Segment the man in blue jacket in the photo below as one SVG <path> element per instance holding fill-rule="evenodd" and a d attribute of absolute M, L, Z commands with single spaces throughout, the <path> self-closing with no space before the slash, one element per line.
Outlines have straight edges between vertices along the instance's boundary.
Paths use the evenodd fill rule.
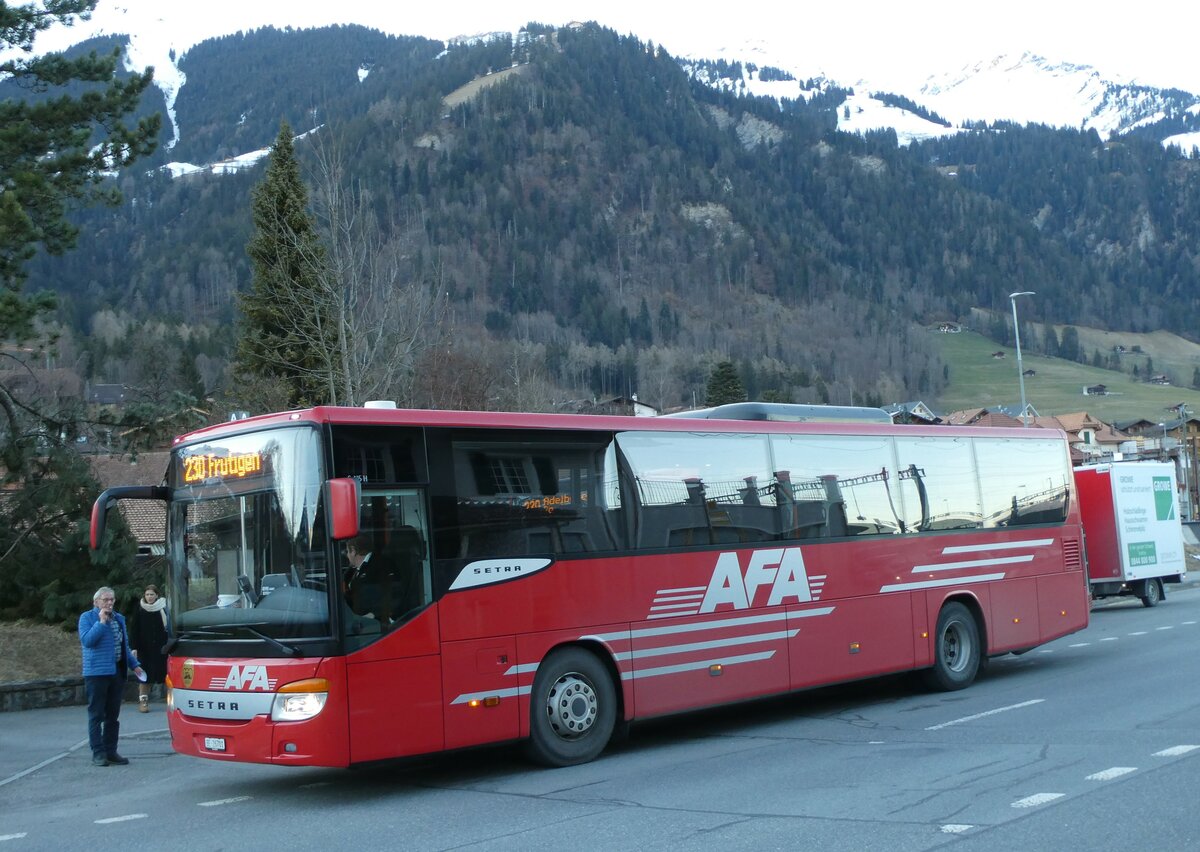
<path fill-rule="evenodd" d="M 81 614 L 78 629 L 82 650 L 84 683 L 88 702 L 88 731 L 94 766 L 125 765 L 130 762 L 116 752 L 119 734 L 119 717 L 128 668 L 141 678 L 144 671 L 130 649 L 125 619 L 121 614 L 114 612 L 115 594 L 113 588 L 101 587 L 94 595 L 92 609 Z"/>

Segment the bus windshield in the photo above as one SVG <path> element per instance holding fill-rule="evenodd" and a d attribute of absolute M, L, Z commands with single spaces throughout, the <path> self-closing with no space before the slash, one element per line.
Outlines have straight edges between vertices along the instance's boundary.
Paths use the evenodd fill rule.
<path fill-rule="evenodd" d="M 326 541 L 321 509 L 322 457 L 319 431 L 309 427 L 292 427 L 189 444 L 174 451 L 169 474 L 172 497 L 170 519 L 171 609 L 175 635 L 182 639 L 218 640 L 263 640 L 285 653 L 303 653 L 293 642 L 332 637 L 330 596 L 334 591 L 328 581 Z"/>

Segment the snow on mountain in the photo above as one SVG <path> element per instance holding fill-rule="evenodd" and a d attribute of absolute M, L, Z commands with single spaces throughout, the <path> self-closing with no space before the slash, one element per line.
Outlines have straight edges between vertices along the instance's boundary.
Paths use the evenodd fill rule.
<path fill-rule="evenodd" d="M 631 0 L 611 0 L 601 8 L 583 0 L 524 0 L 502 5 L 465 0 L 451 9 L 438 4 L 365 4 L 345 9 L 309 0 L 206 0 L 102 0 L 91 20 L 39 36 L 38 48 L 53 51 L 98 33 L 130 34 L 127 62 L 131 69 L 154 65 L 156 84 L 163 90 L 175 140 L 180 132 L 172 106 L 186 80 L 176 62 L 189 47 L 205 39 L 264 26 L 303 28 L 353 22 L 396 35 L 419 35 L 451 41 L 471 41 L 464 29 L 478 33 L 513 32 L 530 19 L 559 24 L 588 19 L 657 43 L 685 60 L 722 59 L 781 69 L 795 79 L 766 79 L 748 70 L 741 81 L 710 80 L 751 94 L 782 98 L 811 98 L 803 80 L 855 90 L 837 114 L 840 128 L 854 133 L 893 127 L 901 143 L 955 132 L 969 121 L 1037 122 L 1060 127 L 1088 127 L 1106 136 L 1163 118 L 1166 109 L 1197 105 L 1170 101 L 1164 90 L 1138 84 L 1130 65 L 1145 66 L 1157 84 L 1185 88 L 1197 77 L 1192 62 L 1171 60 L 1172 40 L 1198 14 L 1175 7 L 1155 14 L 1159 0 L 1142 0 L 1137 15 L 1175 22 L 1155 36 L 1155 47 L 1127 37 L 1106 22 L 1129 19 L 1127 6 L 1107 11 L 1109 0 L 1093 0 L 1086 18 L 1033 0 L 1007 0 L 1004 14 L 978 17 L 989 24 L 963 26 L 958 5 L 925 0 L 901 14 L 890 0 L 866 0 L 829 7 L 754 8 L 718 15 L 702 0 L 689 12 Z M 871 96 L 878 92 L 900 95 L 950 122 L 950 129 Z M 1046 59 L 1075 50 L 1106 68 Z M 1196 134 L 1180 134 L 1163 141 L 1189 151 L 1197 142 Z M 999 53 L 987 52 L 1000 44 L 1023 44 L 1025 48 Z M 1038 27 L 1023 25 L 1023 7 L 1038 20 Z"/>

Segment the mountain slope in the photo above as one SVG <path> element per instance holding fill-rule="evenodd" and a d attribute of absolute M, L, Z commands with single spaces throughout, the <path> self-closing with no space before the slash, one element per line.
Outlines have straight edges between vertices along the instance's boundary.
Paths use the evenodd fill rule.
<path fill-rule="evenodd" d="M 1127 321 L 1113 306 L 1151 305 L 1170 327 L 1194 328 L 1195 305 L 1168 306 L 1155 287 L 1189 287 L 1185 266 L 1164 270 L 1149 264 L 1162 241 L 1145 237 L 1144 216 L 1160 231 L 1192 197 L 1190 191 L 1155 195 L 1175 181 L 1192 181 L 1161 148 L 1129 146 L 1094 172 L 1083 166 L 1107 150 L 1096 135 L 1021 128 L 955 138 L 1000 139 L 1010 150 L 899 148 L 894 133 L 837 133 L 845 92 L 819 85 L 805 101 L 754 97 L 700 83 L 663 50 L 590 24 L 558 29 L 531 25 L 518 41 L 503 37 L 448 48 L 353 27 L 307 32 L 260 30 L 197 45 L 179 61 L 188 78 L 175 101 L 180 138 L 165 158 L 217 158 L 267 145 L 282 118 L 309 134 L 296 147 L 307 158 L 318 144 L 342 145 L 387 232 L 398 281 L 436 288 L 450 301 L 449 338 L 528 347 L 511 362 L 540 370 L 567 392 L 623 392 L 655 384 L 654 402 L 676 405 L 702 389 L 708 362 L 728 356 L 742 364 L 750 391 L 798 399 L 890 400 L 935 394 L 946 374 L 920 323 L 963 316 L 976 306 L 1003 310 L 1013 289 L 1037 290 L 1029 318 L 1101 325 Z M 40 262 L 32 285 L 54 286 L 66 296 L 69 324 L 85 333 L 116 311 L 126 335 L 149 317 L 171 317 L 182 340 L 209 340 L 205 354 L 217 359 L 235 311 L 235 294 L 249 279 L 244 255 L 253 172 L 180 178 L 139 170 L 119 177 L 129 201 L 123 209 L 82 213 L 86 236 L 76 254 Z M 1083 204 L 1068 218 L 1039 220 L 1039 192 L 1090 199 L 1089 182 L 1114 174 L 1138 191 L 1105 196 L 1106 220 Z M 94 376 L 111 380 L 125 343 L 118 332 L 93 354 Z M 459 103 L 446 97 L 515 63 L 520 69 Z M 986 182 L 1006 159 L 1028 177 L 1011 188 Z M 1190 231 L 1180 227 L 1169 242 L 1182 246 Z M 1104 227 L 1101 252 L 1091 234 Z"/>

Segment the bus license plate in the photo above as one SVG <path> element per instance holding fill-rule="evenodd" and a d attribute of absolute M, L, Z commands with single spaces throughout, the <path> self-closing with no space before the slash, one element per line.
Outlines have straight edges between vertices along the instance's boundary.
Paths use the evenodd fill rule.
<path fill-rule="evenodd" d="M 214 751 L 225 751 L 226 747 L 226 741 L 224 737 L 204 737 L 204 746 L 207 750 Z"/>

